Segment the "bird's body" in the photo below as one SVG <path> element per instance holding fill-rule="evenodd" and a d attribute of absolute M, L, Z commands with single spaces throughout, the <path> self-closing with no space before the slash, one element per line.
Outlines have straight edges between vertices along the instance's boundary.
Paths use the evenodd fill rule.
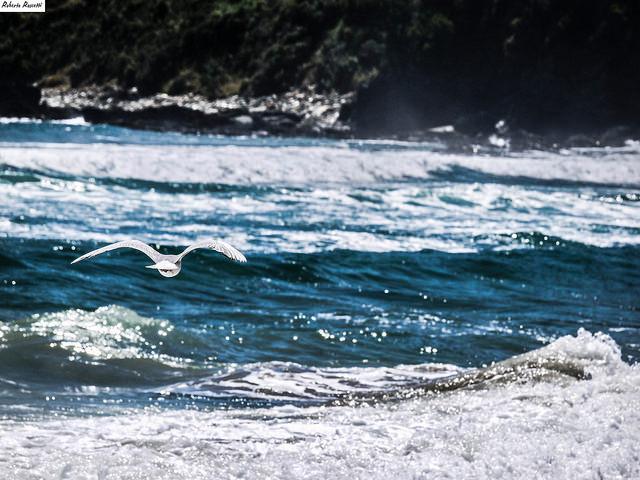
<path fill-rule="evenodd" d="M 153 268 L 159 270 L 160 274 L 166 277 L 171 277 L 175 276 L 180 272 L 181 268 L 181 260 L 174 261 L 168 260 L 163 260 L 153 265 L 146 266 L 146 268 Z M 170 257 L 176 257 L 175 255 Z"/>
<path fill-rule="evenodd" d="M 99 255 L 108 251 L 120 248 L 131 248 L 143 252 L 155 262 L 145 268 L 150 268 L 157 269 L 162 276 L 167 277 L 174 277 L 180 272 L 182 259 L 193 250 L 203 248 L 212 249 L 235 261 L 246 262 L 246 259 L 242 253 L 226 242 L 211 240 L 196 243 L 188 247 L 180 255 L 168 255 L 162 254 L 143 242 L 136 240 L 128 240 L 120 242 L 114 243 L 92 251 L 72 261 L 71 264 Z"/>

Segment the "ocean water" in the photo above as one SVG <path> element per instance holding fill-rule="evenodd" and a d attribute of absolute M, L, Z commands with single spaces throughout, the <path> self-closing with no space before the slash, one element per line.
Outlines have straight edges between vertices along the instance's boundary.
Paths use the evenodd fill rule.
<path fill-rule="evenodd" d="M 0 478 L 389 478 L 640 478 L 640 142 L 629 140 L 624 147 L 517 152 L 478 148 L 475 155 L 452 154 L 442 143 L 203 136 L 136 131 L 75 121 L 48 122 L 8 119 L 0 121 Z M 247 254 L 248 264 L 235 264 L 212 251 L 190 253 L 179 276 L 169 280 L 144 267 L 150 261 L 139 252 L 120 250 L 71 266 L 72 259 L 105 243 L 133 237 L 148 242 L 164 253 L 176 253 L 191 242 L 212 237 L 226 240 Z"/>

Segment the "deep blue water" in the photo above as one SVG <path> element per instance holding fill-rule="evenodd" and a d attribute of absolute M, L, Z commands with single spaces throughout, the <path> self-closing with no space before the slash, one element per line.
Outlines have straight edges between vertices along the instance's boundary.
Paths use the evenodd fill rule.
<path fill-rule="evenodd" d="M 270 138 L 230 138 L 133 131 L 111 127 L 44 123 L 0 124 L 0 379 L 5 410 L 14 411 L 16 405 L 79 412 L 96 405 L 107 412 L 112 404 L 144 405 L 158 402 L 157 393 L 173 385 L 207 377 L 229 368 L 289 361 L 304 367 L 385 367 L 431 363 L 477 367 L 527 352 L 582 328 L 609 334 L 622 349 L 624 359 L 633 364 L 640 357 L 640 182 L 630 174 L 610 172 L 639 163 L 637 147 L 612 151 L 569 151 L 562 154 L 490 152 L 478 157 L 448 157 L 437 145 Z M 148 241 L 165 253 L 176 253 L 191 242 L 211 237 L 227 240 L 246 253 L 248 264 L 236 264 L 213 252 L 199 251 L 188 256 L 178 277 L 169 280 L 144 267 L 150 260 L 136 251 L 116 251 L 73 266 L 69 263 L 79 255 L 109 242 L 133 237 Z M 220 387 L 220 399 L 198 398 L 193 405 L 207 407 L 252 402 Z M 589 161 L 588 173 L 575 168 Z"/>

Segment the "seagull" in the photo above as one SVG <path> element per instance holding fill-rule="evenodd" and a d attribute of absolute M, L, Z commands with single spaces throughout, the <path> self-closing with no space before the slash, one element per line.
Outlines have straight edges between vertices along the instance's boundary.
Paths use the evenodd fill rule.
<path fill-rule="evenodd" d="M 118 248 L 131 248 L 143 252 L 154 261 L 153 265 L 145 266 L 149 268 L 157 269 L 162 276 L 167 277 L 174 277 L 180 272 L 182 259 L 188 254 L 194 250 L 199 249 L 212 249 L 220 253 L 233 260 L 244 263 L 246 259 L 244 255 L 234 247 L 223 241 L 209 240 L 196 243 L 186 248 L 183 252 L 178 255 L 169 255 L 161 254 L 153 248 L 142 241 L 134 240 L 126 240 L 105 246 L 87 253 L 77 258 L 70 263 L 73 264 L 84 260 Z"/>

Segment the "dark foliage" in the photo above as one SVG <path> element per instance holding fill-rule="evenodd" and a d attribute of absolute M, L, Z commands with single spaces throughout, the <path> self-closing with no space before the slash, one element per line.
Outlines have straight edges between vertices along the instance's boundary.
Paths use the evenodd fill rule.
<path fill-rule="evenodd" d="M 362 91 L 352 114 L 364 130 L 410 129 L 420 126 L 453 122 L 464 130 L 503 117 L 524 128 L 541 131 L 547 128 L 587 129 L 618 123 L 637 122 L 640 105 L 640 3 L 634 0 L 526 0 L 515 2 L 511 0 L 306 0 L 49 0 L 46 14 L 0 15 L 0 84 L 36 82 L 43 86 L 115 83 L 126 88 L 135 86 L 142 92 L 199 93 L 212 97 L 241 93 L 251 95 L 282 92 L 296 85 L 315 84 L 320 90 Z"/>

